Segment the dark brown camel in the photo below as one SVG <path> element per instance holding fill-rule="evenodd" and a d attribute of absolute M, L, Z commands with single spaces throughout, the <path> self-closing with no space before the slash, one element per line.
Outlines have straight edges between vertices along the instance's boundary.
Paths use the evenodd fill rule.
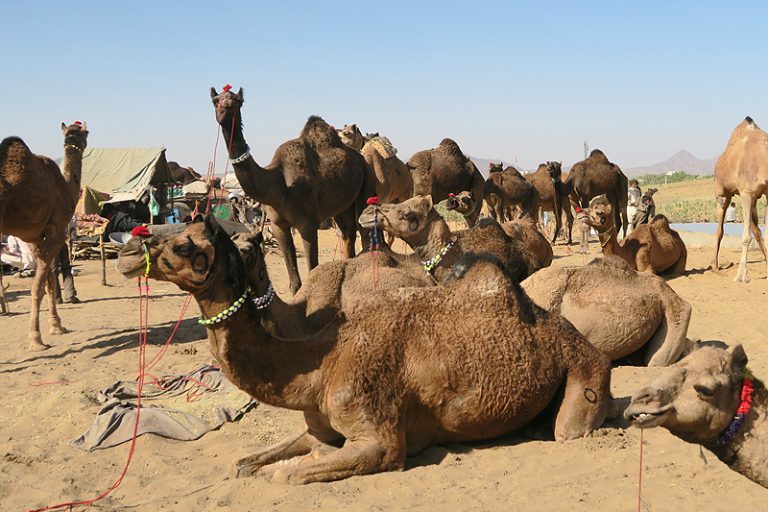
<path fill-rule="evenodd" d="M 462 191 L 470 191 L 477 208 L 464 217 L 469 227 L 473 226 L 479 217 L 484 195 L 484 187 L 485 181 L 473 162 L 463 154 L 457 143 L 446 137 L 436 148 L 418 152 L 409 159 L 406 165 L 411 170 L 414 186 L 414 195 L 430 195 L 436 204 L 448 198 L 450 194 L 457 194 Z"/>
<path fill-rule="evenodd" d="M 181 167 L 176 161 L 169 161 L 168 166 L 173 182 L 182 184 L 183 185 L 196 181 L 202 178 L 202 176 L 190 167 Z"/>
<path fill-rule="evenodd" d="M 608 160 L 604 153 L 597 148 L 590 153 L 588 158 L 574 164 L 567 178 L 562 181 L 570 188 L 570 199 L 574 208 L 578 206 L 583 209 L 588 208 L 591 200 L 597 196 L 605 194 L 611 206 L 615 216 L 614 225 L 618 230 L 623 229 L 623 236 L 626 237 L 629 224 L 627 214 L 628 192 L 628 180 L 619 167 Z M 582 231 L 582 244 L 586 243 L 585 239 L 589 233 Z"/>
<path fill-rule="evenodd" d="M 515 217 L 514 210 L 519 209 L 521 216 L 528 215 L 534 218 L 538 209 L 538 195 L 533 185 L 525 179 L 521 173 L 512 165 L 502 169 L 502 165 L 490 163 L 489 168 L 489 177 L 485 182 L 484 195 L 491 217 L 502 223 Z"/>
<path fill-rule="evenodd" d="M 584 339 L 567 320 L 536 307 L 496 259 L 471 256 L 460 261 L 446 286 L 426 288 L 403 288 L 369 296 L 354 309 L 306 339 L 288 340 L 275 337 L 260 325 L 262 297 L 249 297 L 244 264 L 231 240 L 210 219 L 164 241 L 148 240 L 152 278 L 171 282 L 194 295 L 203 315 L 212 352 L 230 381 L 262 402 L 304 412 L 307 428 L 297 436 L 237 461 L 237 476 L 272 475 L 272 481 L 298 484 L 343 479 L 351 476 L 404 469 L 407 455 L 415 455 L 431 445 L 490 439 L 525 426 L 556 399 L 555 439 L 561 441 L 580 437 L 602 424 L 610 407 L 610 362 Z M 144 271 L 143 257 L 136 255 L 118 260 L 119 269 L 128 276 Z"/>
<path fill-rule="evenodd" d="M 80 191 L 83 152 L 86 147 L 88 134 L 87 125 L 77 122 L 68 126 L 62 123 L 61 128 L 64 135 L 64 154 L 61 171 L 52 159 L 32 153 L 26 144 L 18 137 L 9 137 L 0 142 L 0 232 L 16 236 L 29 243 L 37 263 L 37 271 L 32 287 L 32 305 L 30 314 L 29 349 L 35 351 L 43 350 L 50 347 L 42 342 L 39 323 L 40 304 L 47 289 L 49 297 L 50 334 L 59 334 L 67 332 L 61 323 L 56 306 L 56 279 L 52 271 L 54 262 L 65 243 L 67 227 L 74 213 Z M 0 291 L 3 282 L 0 278 Z"/>
<path fill-rule="evenodd" d="M 230 146 L 230 156 L 237 179 L 246 194 L 263 205 L 266 215 L 272 222 L 272 230 L 284 257 L 289 276 L 290 290 L 295 294 L 301 286 L 291 228 L 295 228 L 302 238 L 309 271 L 318 265 L 317 231 L 321 221 L 333 217 L 344 241 L 344 256 L 351 257 L 355 255 L 356 219 L 365 207 L 366 199 L 375 194 L 374 183 L 368 166 L 361 154 L 344 145 L 333 127 L 317 116 L 310 117 L 298 138 L 285 142 L 278 147 L 271 163 L 264 169 L 251 156 L 243 135 L 241 109 L 244 101 L 242 87 L 237 94 L 228 89 L 219 94 L 211 87 L 211 96 L 224 139 Z"/>
<path fill-rule="evenodd" d="M 563 213 L 565 213 L 567 221 L 568 244 L 572 244 L 572 231 L 573 217 L 567 199 L 569 188 L 562 180 L 561 162 L 547 162 L 539 165 L 536 171 L 525 175 L 525 179 L 532 184 L 537 193 L 540 210 L 553 212 L 555 227 L 552 242 L 554 244 L 561 230 Z"/>

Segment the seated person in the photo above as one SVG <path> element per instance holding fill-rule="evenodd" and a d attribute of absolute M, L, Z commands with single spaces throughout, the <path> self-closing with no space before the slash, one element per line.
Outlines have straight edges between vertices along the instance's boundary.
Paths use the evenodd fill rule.
<path fill-rule="evenodd" d="M 148 225 L 135 218 L 135 201 L 126 201 L 122 202 L 106 204 L 101 215 L 109 219 L 102 236 L 102 241 L 107 242 L 111 241 L 109 235 L 113 233 L 130 233 L 134 227 Z"/>

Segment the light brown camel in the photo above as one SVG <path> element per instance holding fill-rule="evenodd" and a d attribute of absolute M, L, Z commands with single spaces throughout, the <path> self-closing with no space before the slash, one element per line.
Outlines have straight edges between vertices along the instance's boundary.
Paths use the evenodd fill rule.
<path fill-rule="evenodd" d="M 360 151 L 373 172 L 376 182 L 376 196 L 381 203 L 398 203 L 413 196 L 413 181 L 410 172 L 404 163 L 397 156 L 394 151 L 388 152 L 377 144 L 378 135 L 367 140 L 363 136 L 356 124 L 351 125 L 345 125 L 343 129 L 338 132 L 342 142 L 351 148 Z"/>
<path fill-rule="evenodd" d="M 761 234 L 756 206 L 761 195 L 768 197 L 768 134 L 757 126 L 751 117 L 747 117 L 734 130 L 723 153 L 718 160 L 715 167 L 715 194 L 717 201 L 717 212 L 718 226 L 716 232 L 716 243 L 711 268 L 719 269 L 718 258 L 720 245 L 723 234 L 723 225 L 726 209 L 734 195 L 740 195 L 743 209 L 742 252 L 738 270 L 734 282 L 748 282 L 747 253 L 751 237 L 754 236 L 767 262 L 768 256 L 765 243 Z M 768 231 L 768 219 L 766 225 Z"/>
<path fill-rule="evenodd" d="M 483 219 L 471 228 L 451 233 L 448 225 L 433 206 L 432 198 L 428 196 L 417 196 L 401 203 L 368 206 L 357 220 L 366 229 L 373 229 L 375 215 L 380 226 L 386 233 L 403 239 L 423 262 L 425 272 L 432 273 L 440 283 L 447 278 L 453 265 L 466 253 L 486 252 L 498 258 L 508 267 L 510 272 L 520 281 L 528 276 L 535 265 L 522 242 L 508 236 L 497 222 L 488 218 Z"/>
<path fill-rule="evenodd" d="M 626 237 L 629 224 L 627 215 L 628 193 L 628 180 L 619 167 L 608 160 L 605 154 L 596 148 L 590 153 L 589 157 L 573 165 L 567 177 L 562 181 L 569 190 L 571 203 L 574 207 L 587 208 L 591 199 L 604 194 L 607 198 L 615 216 L 614 225 L 623 228 L 623 236 Z M 587 244 L 586 235 L 582 230 L 582 245 Z"/>
<path fill-rule="evenodd" d="M 572 244 L 572 231 L 573 217 L 567 199 L 569 190 L 562 180 L 561 162 L 547 162 L 539 165 L 536 171 L 525 175 L 525 179 L 532 184 L 536 191 L 541 211 L 553 212 L 555 227 L 552 242 L 554 244 L 561 231 L 563 213 L 565 213 L 567 221 L 568 244 Z"/>
<path fill-rule="evenodd" d="M 648 224 L 641 224 L 620 242 L 617 238 L 612 207 L 605 198 L 596 198 L 590 208 L 583 210 L 583 222 L 597 230 L 603 254 L 617 256 L 625 261 L 635 270 L 642 272 L 650 272 L 655 274 L 680 275 L 684 273 L 687 259 L 687 249 L 679 234 L 669 226 L 668 218 L 659 214 Z"/>
<path fill-rule="evenodd" d="M 538 210 L 538 194 L 533 185 L 525 179 L 521 173 L 512 165 L 502 169 L 502 164 L 489 163 L 489 177 L 485 182 L 484 195 L 491 217 L 501 223 L 514 218 L 514 209 L 519 209 L 521 215 L 529 215 L 533 217 Z"/>
<path fill-rule="evenodd" d="M 636 393 L 624 414 L 635 426 L 642 428 L 663 427 L 685 441 L 706 447 L 732 469 L 764 487 L 768 487 L 768 393 L 762 381 L 753 377 L 747 370 L 747 357 L 741 345 L 737 345 L 730 351 L 726 350 L 721 342 L 699 342 L 691 353 L 679 362 L 667 369 L 649 385 Z M 746 395 L 751 395 L 751 404 L 745 405 Z"/>
<path fill-rule="evenodd" d="M 508 236 L 520 242 L 526 253 L 529 267 L 529 275 L 543 268 L 550 266 L 553 259 L 553 250 L 551 245 L 539 229 L 533 217 L 528 214 L 514 220 L 505 222 L 500 226 Z M 473 209 L 471 194 L 465 191 L 447 200 L 446 209 L 450 211 L 455 211 L 462 214 Z"/>
<path fill-rule="evenodd" d="M 538 306 L 564 316 L 599 350 L 613 361 L 644 349 L 644 362 L 650 366 L 666 366 L 677 361 L 688 347 L 686 336 L 692 309 L 660 276 L 635 272 L 622 260 L 612 256 L 595 260 L 586 266 L 550 267 L 538 271 L 522 283 L 523 289 Z"/>
<path fill-rule="evenodd" d="M 244 99 L 242 87 L 237 94 L 228 89 L 219 94 L 211 87 L 211 96 L 215 109 L 216 118 L 221 127 L 237 179 L 246 194 L 263 205 L 266 215 L 272 222 L 271 229 L 283 254 L 288 272 L 291 293 L 296 293 L 301 285 L 291 228 L 295 228 L 301 235 L 309 271 L 318 265 L 317 231 L 321 221 L 333 217 L 344 241 L 344 256 L 351 257 L 355 255 L 356 218 L 365 206 L 366 199 L 375 193 L 372 175 L 362 155 L 343 144 L 333 128 L 317 116 L 310 117 L 298 138 L 287 141 L 278 147 L 271 163 L 265 168 L 258 165 L 251 155 L 243 135 L 241 111 Z"/>
<path fill-rule="evenodd" d="M 56 308 L 56 287 L 55 276 L 52 271 L 54 263 L 65 242 L 68 225 L 73 216 L 80 192 L 82 159 L 88 136 L 87 124 L 77 122 L 68 126 L 62 123 L 61 128 L 64 135 L 64 154 L 61 171 L 52 159 L 32 153 L 25 143 L 18 137 L 9 137 L 0 142 L 0 232 L 16 236 L 29 243 L 36 260 L 37 270 L 32 287 L 32 305 L 30 314 L 29 349 L 36 352 L 50 347 L 42 342 L 39 323 L 40 305 L 47 288 L 49 298 L 50 334 L 60 334 L 66 332 Z"/>
<path fill-rule="evenodd" d="M 436 148 L 418 152 L 409 159 L 406 165 L 411 171 L 414 187 L 414 195 L 430 195 L 436 204 L 448 198 L 450 194 L 456 194 L 462 191 L 470 191 L 477 208 L 464 217 L 468 227 L 473 226 L 479 217 L 484 195 L 484 188 L 485 180 L 472 161 L 463 154 L 457 143 L 449 138 L 444 138 Z"/>
<path fill-rule="evenodd" d="M 497 260 L 472 256 L 460 261 L 450 282 L 441 287 L 405 288 L 371 295 L 357 307 L 312 336 L 295 341 L 270 336 L 260 323 L 261 312 L 248 296 L 244 264 L 231 240 L 210 219 L 160 243 L 148 243 L 152 278 L 171 282 L 194 295 L 203 315 L 212 352 L 230 381 L 262 402 L 304 412 L 307 429 L 299 435 L 240 460 L 236 465 L 237 475 L 272 474 L 272 481 L 298 484 L 343 479 L 351 476 L 403 469 L 408 455 L 415 455 L 431 445 L 489 439 L 523 427 L 543 411 L 557 396 L 564 396 L 557 408 L 554 430 L 556 441 L 581 437 L 602 423 L 610 407 L 610 362 L 560 316 L 535 307 Z M 144 271 L 143 257 L 121 258 L 120 271 L 129 276 Z"/>

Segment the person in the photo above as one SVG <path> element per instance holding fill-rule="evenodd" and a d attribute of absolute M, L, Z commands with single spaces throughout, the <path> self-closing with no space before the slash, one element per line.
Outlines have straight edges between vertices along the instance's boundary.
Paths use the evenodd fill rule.
<path fill-rule="evenodd" d="M 65 243 L 59 253 L 54 267 L 56 274 L 56 297 L 58 303 L 66 303 L 77 304 L 81 302 L 78 297 L 74 282 L 74 275 L 71 264 L 68 243 Z M 75 237 L 77 233 L 77 218 L 75 213 L 72 218 L 68 227 L 67 239 Z M 62 284 L 59 283 L 59 274 L 62 279 Z"/>
<path fill-rule="evenodd" d="M 639 205 L 632 220 L 632 229 L 635 229 L 638 225 L 650 222 L 655 216 L 655 203 L 653 196 L 657 189 L 651 187 L 642 197 Z"/>
<path fill-rule="evenodd" d="M 641 203 L 641 199 L 642 193 L 637 179 L 632 179 L 629 183 L 628 196 L 628 200 L 627 213 L 629 219 L 634 219 L 637 210 Z"/>
<path fill-rule="evenodd" d="M 134 227 L 148 225 L 134 217 L 135 206 L 135 202 L 131 201 L 115 203 L 106 205 L 103 211 L 102 215 L 110 219 L 102 235 L 102 239 L 105 243 L 110 241 L 110 234 L 115 233 L 130 233 Z"/>
<path fill-rule="evenodd" d="M 731 202 L 726 210 L 725 217 L 725 222 L 731 223 L 736 222 L 737 212 L 736 206 L 735 202 Z"/>
<path fill-rule="evenodd" d="M 0 255 L 0 260 L 5 263 L 19 270 L 18 277 L 34 277 L 36 268 L 36 260 L 28 244 L 19 238 L 11 235 L 8 235 L 6 245 L 3 249 Z"/>

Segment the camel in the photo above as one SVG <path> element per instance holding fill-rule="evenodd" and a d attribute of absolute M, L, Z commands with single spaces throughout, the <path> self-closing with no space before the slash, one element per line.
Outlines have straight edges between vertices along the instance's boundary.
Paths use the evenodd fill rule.
<path fill-rule="evenodd" d="M 501 224 L 502 229 L 511 238 L 520 241 L 528 256 L 529 274 L 551 265 L 553 258 L 552 246 L 539 229 L 533 217 L 528 214 L 521 217 Z M 447 210 L 464 213 L 473 209 L 471 194 L 464 191 L 456 196 L 450 197 L 446 203 Z"/>
<path fill-rule="evenodd" d="M 610 362 L 584 339 L 570 323 L 533 305 L 497 259 L 472 255 L 460 260 L 450 280 L 443 287 L 403 288 L 366 296 L 356 307 L 308 338 L 286 340 L 267 333 L 260 321 L 263 297 L 249 297 L 244 264 L 232 242 L 209 217 L 204 223 L 191 224 L 183 233 L 164 240 L 147 240 L 151 278 L 171 282 L 196 297 L 208 335 L 210 348 L 228 379 L 263 403 L 304 412 L 307 428 L 302 433 L 236 462 L 237 476 L 271 475 L 273 482 L 304 484 L 404 468 L 406 459 L 432 445 L 489 439 L 524 427 L 558 397 L 554 431 L 556 441 L 578 438 L 602 424 L 610 407 Z M 145 266 L 142 256 L 121 257 L 120 269 L 127 277 L 142 273 Z"/>
<path fill-rule="evenodd" d="M 584 223 L 597 231 L 603 254 L 617 256 L 627 262 L 633 270 L 673 276 L 684 274 L 687 258 L 687 249 L 679 234 L 669 226 L 668 219 L 662 215 L 656 215 L 650 223 L 639 225 L 619 243 L 617 238 L 612 207 L 606 198 L 602 196 L 592 201 L 592 206 L 580 212 Z"/>
<path fill-rule="evenodd" d="M 569 190 L 562 180 L 561 162 L 547 162 L 539 165 L 536 171 L 525 175 L 525 179 L 535 188 L 541 210 L 554 212 L 555 228 L 551 243 L 554 245 L 562 226 L 562 216 L 564 211 L 567 221 L 568 244 L 572 244 L 572 231 L 573 217 L 567 201 Z"/>
<path fill-rule="evenodd" d="M 396 155 L 393 147 L 389 152 L 378 143 L 378 134 L 374 137 L 364 138 L 357 125 L 353 124 L 344 126 L 338 133 L 343 143 L 361 153 L 372 170 L 375 177 L 375 195 L 381 203 L 395 203 L 400 202 L 411 197 L 413 193 L 413 181 L 410 172 L 404 163 Z M 387 148 L 391 148 L 388 139 L 386 139 Z"/>
<path fill-rule="evenodd" d="M 396 204 L 371 205 L 367 207 L 358 219 L 360 225 L 368 229 L 373 229 L 375 218 L 385 232 L 404 240 L 422 260 L 425 271 L 433 274 L 438 281 L 443 282 L 449 275 L 452 267 L 464 253 L 486 252 L 500 259 L 518 280 L 522 280 L 530 274 L 534 264 L 521 240 L 510 238 L 496 221 L 485 217 L 472 228 L 452 233 L 448 225 L 434 207 L 431 196 L 417 196 L 406 201 Z"/>
<path fill-rule="evenodd" d="M 202 176 L 190 167 L 181 167 L 176 161 L 169 161 L 167 164 L 173 182 L 183 184 L 181 185 L 186 185 L 192 182 L 202 179 Z"/>
<path fill-rule="evenodd" d="M 692 308 L 659 276 L 634 272 L 625 261 L 614 256 L 595 260 L 585 266 L 551 267 L 540 270 L 521 283 L 522 288 L 537 305 L 549 311 L 561 314 L 569 321 L 601 352 L 614 361 L 644 349 L 644 363 L 649 366 L 667 366 L 677 361 L 688 347 L 686 335 L 691 316 Z"/>
<path fill-rule="evenodd" d="M 723 233 L 723 225 L 726 209 L 734 195 L 740 195 L 743 211 L 742 253 L 734 282 L 749 282 L 747 263 L 748 246 L 753 235 L 768 265 L 768 253 L 759 226 L 758 213 L 756 207 L 757 202 L 762 195 L 768 196 L 768 133 L 759 128 L 752 118 L 747 116 L 734 130 L 723 153 L 718 160 L 715 167 L 715 194 L 717 201 L 717 214 L 718 226 L 716 232 L 716 243 L 711 268 L 715 270 L 719 269 L 718 256 Z M 768 230 L 768 219 L 765 228 Z"/>
<path fill-rule="evenodd" d="M 447 199 L 451 193 L 455 194 L 462 191 L 470 191 L 475 204 L 477 208 L 464 217 L 468 227 L 473 227 L 480 215 L 480 209 L 484 195 L 485 180 L 472 161 L 463 154 L 457 143 L 449 138 L 444 138 L 436 148 L 418 152 L 409 159 L 406 165 L 411 170 L 414 186 L 413 195 L 430 195 L 436 203 Z"/>
<path fill-rule="evenodd" d="M 67 228 L 73 216 L 80 192 L 81 175 L 83 152 L 87 145 L 88 128 L 86 123 L 77 122 L 70 125 L 60 124 L 64 137 L 64 154 L 61 171 L 51 158 L 33 154 L 23 140 L 17 137 L 9 137 L 0 142 L 0 232 L 16 236 L 29 243 L 37 261 L 37 270 L 32 287 L 32 305 L 30 315 L 29 350 L 40 351 L 51 347 L 42 341 L 39 322 L 40 305 L 47 288 L 49 299 L 49 333 L 53 335 L 66 333 L 56 307 L 56 278 L 52 271 L 55 260 L 65 243 Z"/>
<path fill-rule="evenodd" d="M 706 447 L 733 470 L 764 487 L 768 487 L 768 454 L 765 449 L 768 438 L 768 393 L 762 381 L 753 377 L 747 367 L 748 359 L 742 346 L 738 344 L 729 352 L 722 342 L 697 342 L 692 352 L 678 363 L 665 370 L 648 386 L 635 393 L 623 416 L 639 428 L 663 427 L 684 441 Z"/>
<path fill-rule="evenodd" d="M 605 154 L 600 149 L 595 149 L 590 153 L 589 157 L 573 165 L 568 176 L 563 182 L 569 190 L 571 203 L 574 207 L 587 208 L 591 199 L 605 194 L 615 215 L 614 225 L 623 228 L 623 236 L 626 237 L 629 224 L 627 215 L 628 193 L 628 180 L 619 167 L 608 160 Z M 586 232 L 582 231 L 582 245 L 586 245 L 588 241 Z"/>
<path fill-rule="evenodd" d="M 533 215 L 538 209 L 538 197 L 535 189 L 514 166 L 509 166 L 502 169 L 502 164 L 489 163 L 489 177 L 485 182 L 484 195 L 491 217 L 502 223 L 513 218 L 513 211 L 516 206 L 519 210 L 521 215 Z"/>
<path fill-rule="evenodd" d="M 281 144 L 276 151 L 272 161 L 267 167 L 261 167 L 252 157 L 243 134 L 241 111 L 244 100 L 242 87 L 236 94 L 227 88 L 220 94 L 211 87 L 211 96 L 215 109 L 216 118 L 229 145 L 229 154 L 237 179 L 246 194 L 263 205 L 265 213 L 272 222 L 271 228 L 283 255 L 289 276 L 290 291 L 295 294 L 301 285 L 291 228 L 295 228 L 301 235 L 309 271 L 318 265 L 317 231 L 321 222 L 331 217 L 335 220 L 344 243 L 343 256 L 351 257 L 355 256 L 356 218 L 365 206 L 366 199 L 374 194 L 373 178 L 363 156 L 343 144 L 334 129 L 318 116 L 310 116 L 299 137 Z"/>

